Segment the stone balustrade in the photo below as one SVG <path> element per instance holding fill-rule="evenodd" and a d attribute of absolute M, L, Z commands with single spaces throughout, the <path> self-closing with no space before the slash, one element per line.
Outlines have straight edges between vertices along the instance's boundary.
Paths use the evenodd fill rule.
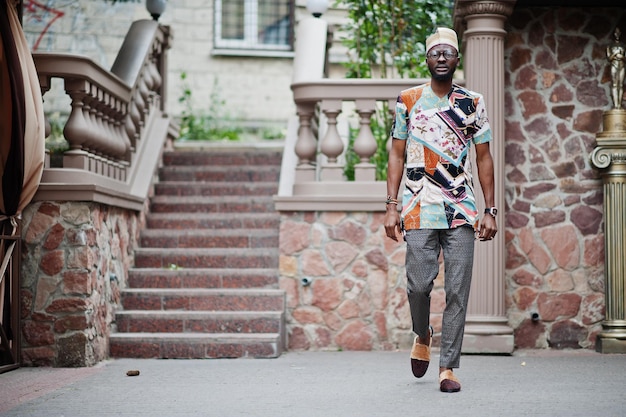
<path fill-rule="evenodd" d="M 424 83 L 425 79 L 322 79 L 314 81 L 298 82 L 291 84 L 298 115 L 297 132 L 286 144 L 285 158 L 295 157 L 293 163 L 284 162 L 283 167 L 294 166 L 293 182 L 286 187 L 282 187 L 276 199 L 276 208 L 281 211 L 296 210 L 380 210 L 380 202 L 386 194 L 386 181 L 375 181 L 376 166 L 369 161 L 378 146 L 371 127 L 372 116 L 386 104 L 391 119 L 398 95 L 402 90 Z M 354 140 L 353 149 L 359 160 L 355 167 L 355 181 L 348 181 L 344 174 L 348 138 L 346 125 L 350 125 L 357 133 Z M 289 174 L 282 177 L 289 178 Z"/>
<path fill-rule="evenodd" d="M 145 129 L 154 109 L 161 110 L 164 91 L 161 63 L 165 61 L 165 52 L 168 47 L 168 30 L 152 21 L 141 20 L 134 23 L 110 72 L 86 57 L 68 54 L 38 53 L 34 55 L 43 96 L 50 89 L 52 77 L 63 79 L 65 91 L 71 99 L 71 110 L 63 131 L 70 148 L 63 156 L 62 168 L 83 170 L 111 179 L 124 182 L 128 179 L 129 171 L 139 140 L 145 136 Z M 52 168 L 48 160 L 46 168 Z"/>
<path fill-rule="evenodd" d="M 64 135 L 71 149 L 64 154 L 63 167 L 81 169 L 124 181 L 131 151 L 130 136 L 134 137 L 140 121 L 138 113 L 132 114 L 128 111 L 131 100 L 131 88 L 118 78 L 86 57 L 61 54 L 42 53 L 34 55 L 43 95 L 49 90 L 52 78 L 57 77 L 64 79 L 65 90 L 71 99 L 71 112 L 64 128 Z M 127 130 L 126 119 L 130 122 Z"/>

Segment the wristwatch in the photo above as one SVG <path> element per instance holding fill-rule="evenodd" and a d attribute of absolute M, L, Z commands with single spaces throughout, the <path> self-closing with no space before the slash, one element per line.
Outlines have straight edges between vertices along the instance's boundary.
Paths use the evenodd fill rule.
<path fill-rule="evenodd" d="M 489 214 L 493 217 L 495 218 L 497 215 L 498 209 L 494 207 L 489 207 L 491 208 L 486 208 L 484 212 L 485 214 Z"/>

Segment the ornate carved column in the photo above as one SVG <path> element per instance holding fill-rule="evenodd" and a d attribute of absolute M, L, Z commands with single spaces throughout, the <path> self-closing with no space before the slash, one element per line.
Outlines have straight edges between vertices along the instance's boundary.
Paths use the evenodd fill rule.
<path fill-rule="evenodd" d="M 596 342 L 596 351 L 604 353 L 626 353 L 626 153 L 626 111 L 622 107 L 622 103 L 626 46 L 619 41 L 619 28 L 615 32 L 616 42 L 607 49 L 607 56 L 610 62 L 612 79 L 611 92 L 613 108 L 603 113 L 603 131 L 596 135 L 597 145 L 592 154 L 591 161 L 594 166 L 600 169 L 603 178 L 604 204 L 605 259 L 605 300 L 606 308 L 605 319 L 602 323 L 603 330 L 598 336 Z"/>
<path fill-rule="evenodd" d="M 464 353 L 511 353 L 514 348 L 513 330 L 508 324 L 505 305 L 504 178 L 504 39 L 506 34 L 504 27 L 506 20 L 511 14 L 516 0 L 484 1 L 458 0 L 455 13 L 457 31 L 462 37 L 462 48 L 466 85 L 469 89 L 483 94 L 486 104 L 494 139 L 490 146 L 494 160 L 495 180 L 495 201 L 498 208 L 498 222 L 499 232 L 492 242 L 480 242 L 476 244 L 472 286 L 469 303 L 463 348 Z M 482 192 L 478 185 L 476 189 L 480 212 L 484 210 Z"/>
<path fill-rule="evenodd" d="M 605 272 L 605 300 L 606 308 L 605 319 L 602 323 L 603 331 L 598 335 L 596 343 L 596 351 L 604 353 L 626 353 L 626 244 L 625 240 L 626 232 L 626 110 L 613 109 L 604 113 L 604 131 L 597 134 L 597 145 L 592 154 L 591 160 L 594 166 L 601 169 L 604 186 Z"/>

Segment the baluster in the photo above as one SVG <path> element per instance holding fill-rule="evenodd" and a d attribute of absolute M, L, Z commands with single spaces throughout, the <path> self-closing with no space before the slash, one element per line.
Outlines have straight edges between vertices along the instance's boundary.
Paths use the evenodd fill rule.
<path fill-rule="evenodd" d="M 144 71 L 138 83 L 138 89 L 139 95 L 138 95 L 141 99 L 141 107 L 139 107 L 142 112 L 142 117 L 141 119 L 142 125 L 145 125 L 145 116 L 150 112 L 149 103 L 150 90 L 147 84 L 148 80 L 146 80 L 146 72 Z"/>
<path fill-rule="evenodd" d="M 113 95 L 107 95 L 107 101 L 104 107 L 105 111 L 104 118 L 106 125 L 111 135 L 115 140 L 116 142 L 121 144 L 124 156 L 130 148 L 130 142 L 125 134 L 121 131 L 119 122 L 120 116 L 118 109 L 118 101 Z"/>
<path fill-rule="evenodd" d="M 89 157 L 83 146 L 88 139 L 90 129 L 85 117 L 84 102 L 87 97 L 87 86 L 86 81 L 80 80 L 65 80 L 65 88 L 72 101 L 71 105 L 72 109 L 64 128 L 64 136 L 68 142 L 70 149 L 64 153 L 63 164 L 63 168 L 73 168 L 89 170 Z"/>
<path fill-rule="evenodd" d="M 115 145 L 112 140 L 110 131 L 107 129 L 107 125 L 104 119 L 103 106 L 103 96 L 104 92 L 100 89 L 94 87 L 94 99 L 91 104 L 91 114 L 96 133 L 98 137 L 98 141 L 95 147 L 95 149 L 100 157 L 105 154 L 112 154 Z"/>
<path fill-rule="evenodd" d="M 151 90 L 155 92 L 155 94 L 160 87 L 162 83 L 162 78 L 158 70 L 157 64 L 156 61 L 156 56 L 153 56 L 149 66 L 149 71 L 151 75 L 151 77 L 153 81 L 153 85 L 151 86 Z"/>
<path fill-rule="evenodd" d="M 137 140 L 139 135 L 137 131 L 135 122 L 133 119 L 133 115 L 131 110 L 134 106 L 131 105 L 127 107 L 129 110 L 125 118 L 123 123 L 124 123 L 123 127 L 131 142 L 131 146 L 134 148 L 136 145 Z"/>
<path fill-rule="evenodd" d="M 140 139 L 142 129 L 141 116 L 141 112 L 137 104 L 138 104 L 136 100 L 130 102 L 130 107 L 129 111 L 136 137 L 136 139 Z M 137 96 L 137 93 L 134 95 Z"/>
<path fill-rule="evenodd" d="M 359 122 L 360 124 L 359 132 L 354 143 L 354 151 L 359 156 L 360 162 L 355 165 L 355 181 L 375 181 L 375 176 L 376 170 L 375 165 L 370 162 L 370 158 L 377 151 L 377 144 L 371 129 L 371 115 L 375 112 L 376 104 L 374 100 L 355 100 L 356 108 L 360 118 Z"/>
<path fill-rule="evenodd" d="M 116 119 L 115 98 L 109 94 L 106 94 L 102 109 L 103 116 L 103 120 L 109 134 L 114 138 L 116 142 L 121 143 L 125 150 L 128 146 L 125 142 L 124 138 L 120 136 L 117 128 Z"/>
<path fill-rule="evenodd" d="M 153 89 L 155 81 L 152 75 L 153 75 L 151 70 L 152 62 L 151 63 L 152 57 L 150 56 L 146 61 L 143 66 L 143 68 L 141 72 L 141 76 L 143 79 L 146 87 L 149 92 L 153 91 Z"/>
<path fill-rule="evenodd" d="M 142 82 L 139 80 L 134 91 L 132 101 L 131 114 L 136 127 L 138 133 L 138 137 L 140 137 L 143 130 L 144 122 L 144 112 L 146 105 L 141 91 L 141 87 Z"/>
<path fill-rule="evenodd" d="M 116 132 L 113 125 L 113 121 L 110 116 L 112 109 L 109 99 L 109 95 L 102 92 L 101 99 L 98 103 L 97 114 L 98 120 L 102 128 L 102 133 L 106 138 L 103 144 L 102 150 L 103 155 L 109 156 L 109 159 L 120 159 L 126 154 L 128 147 L 122 138 Z"/>
<path fill-rule="evenodd" d="M 113 101 L 111 108 L 112 129 L 116 132 L 116 136 L 125 144 L 127 151 L 131 153 L 135 151 L 134 141 L 130 140 L 134 138 L 129 137 L 128 133 L 125 127 L 125 108 L 127 108 L 126 104 L 117 98 L 111 97 Z"/>
<path fill-rule="evenodd" d="M 90 149 L 95 153 L 99 153 L 106 152 L 107 148 L 107 143 L 111 141 L 107 134 L 105 127 L 102 120 L 101 106 L 102 100 L 102 90 L 93 84 L 90 89 L 92 98 L 89 103 L 90 111 L 89 109 L 89 114 L 92 127 L 92 134 L 94 139 L 90 145 Z"/>
<path fill-rule="evenodd" d="M 341 112 L 342 101 L 338 100 L 324 100 L 322 103 L 322 110 L 327 119 L 327 128 L 325 136 L 321 143 L 320 150 L 327 160 L 322 167 L 320 177 L 321 181 L 340 181 L 345 180 L 343 173 L 343 165 L 337 162 L 337 157 L 343 153 L 344 145 L 337 128 L 337 117 Z"/>
<path fill-rule="evenodd" d="M 298 137 L 295 146 L 295 152 L 298 157 L 298 165 L 296 168 L 295 182 L 302 182 L 315 181 L 315 162 L 317 150 L 317 141 L 311 129 L 311 121 L 314 114 L 314 103 L 297 104 L 297 112 L 299 119 Z"/>
<path fill-rule="evenodd" d="M 145 66 L 144 74 L 146 81 L 146 86 L 148 90 L 148 96 L 147 100 L 150 108 L 152 110 L 154 105 L 155 97 L 156 93 L 155 93 L 157 82 L 157 78 L 155 78 L 155 71 L 153 71 L 154 65 L 152 61 L 152 55 L 147 62 Z"/>

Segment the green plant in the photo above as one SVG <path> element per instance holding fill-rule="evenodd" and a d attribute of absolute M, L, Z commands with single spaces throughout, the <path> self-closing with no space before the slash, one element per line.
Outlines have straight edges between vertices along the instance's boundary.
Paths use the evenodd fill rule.
<path fill-rule="evenodd" d="M 370 120 L 370 127 L 377 144 L 376 152 L 370 158 L 370 162 L 375 165 L 376 169 L 375 175 L 377 180 L 386 180 L 386 172 L 388 153 L 386 148 L 389 129 L 391 128 L 387 126 L 388 122 L 388 118 L 382 118 L 379 114 L 385 114 L 382 110 L 375 113 Z M 344 174 L 347 180 L 351 181 L 355 181 L 355 165 L 359 163 L 360 159 L 354 150 L 354 142 L 359 132 L 359 128 L 350 127 L 349 134 L 348 145 L 345 154 L 345 161 Z M 383 107 L 387 104 L 383 102 Z"/>
<path fill-rule="evenodd" d="M 267 140 L 280 140 L 285 138 L 286 136 L 286 132 L 284 128 L 274 127 L 266 127 L 262 129 L 261 128 L 260 136 L 262 139 Z"/>
<path fill-rule="evenodd" d="M 68 118 L 68 114 L 62 114 L 58 112 L 48 113 L 45 116 L 46 120 L 50 126 L 50 133 L 45 140 L 45 148 L 48 152 L 50 156 L 50 162 L 52 167 L 61 167 L 63 155 L 69 148 L 69 144 L 64 137 L 63 130 Z"/>
<path fill-rule="evenodd" d="M 226 101 L 221 98 L 218 79 L 214 79 L 213 87 L 209 99 L 209 108 L 207 113 L 196 111 L 193 104 L 192 90 L 187 82 L 187 75 L 184 71 L 180 76 L 183 83 L 183 90 L 179 100 L 184 108 L 181 114 L 181 118 L 179 140 L 225 140 L 238 141 L 241 137 L 242 130 L 239 126 L 234 126 L 233 122 L 224 111 Z"/>
<path fill-rule="evenodd" d="M 349 60 L 345 65 L 347 78 L 389 78 L 424 77 L 428 75 L 428 69 L 425 60 L 424 40 L 439 26 L 451 26 L 454 0 L 340 0 L 336 4 L 346 6 L 348 13 L 348 22 L 341 29 L 349 35 L 342 39 L 342 44 L 349 49 Z M 370 160 L 376 167 L 376 180 L 386 180 L 387 151 L 386 145 L 392 122 L 387 103 L 383 102 L 371 119 L 371 129 L 378 145 L 377 151 Z M 354 133 L 351 129 L 351 136 L 346 154 L 346 168 L 344 173 L 348 179 L 354 179 L 354 164 L 359 162 L 352 149 Z"/>
<path fill-rule="evenodd" d="M 349 35 L 342 39 L 342 43 L 350 51 L 349 60 L 346 64 L 348 78 L 372 78 L 377 69 L 380 78 L 424 77 L 428 75 L 428 69 L 425 60 L 424 42 L 437 26 L 451 26 L 454 0 L 341 0 L 336 3 L 348 7 L 348 22 L 341 28 Z"/>

